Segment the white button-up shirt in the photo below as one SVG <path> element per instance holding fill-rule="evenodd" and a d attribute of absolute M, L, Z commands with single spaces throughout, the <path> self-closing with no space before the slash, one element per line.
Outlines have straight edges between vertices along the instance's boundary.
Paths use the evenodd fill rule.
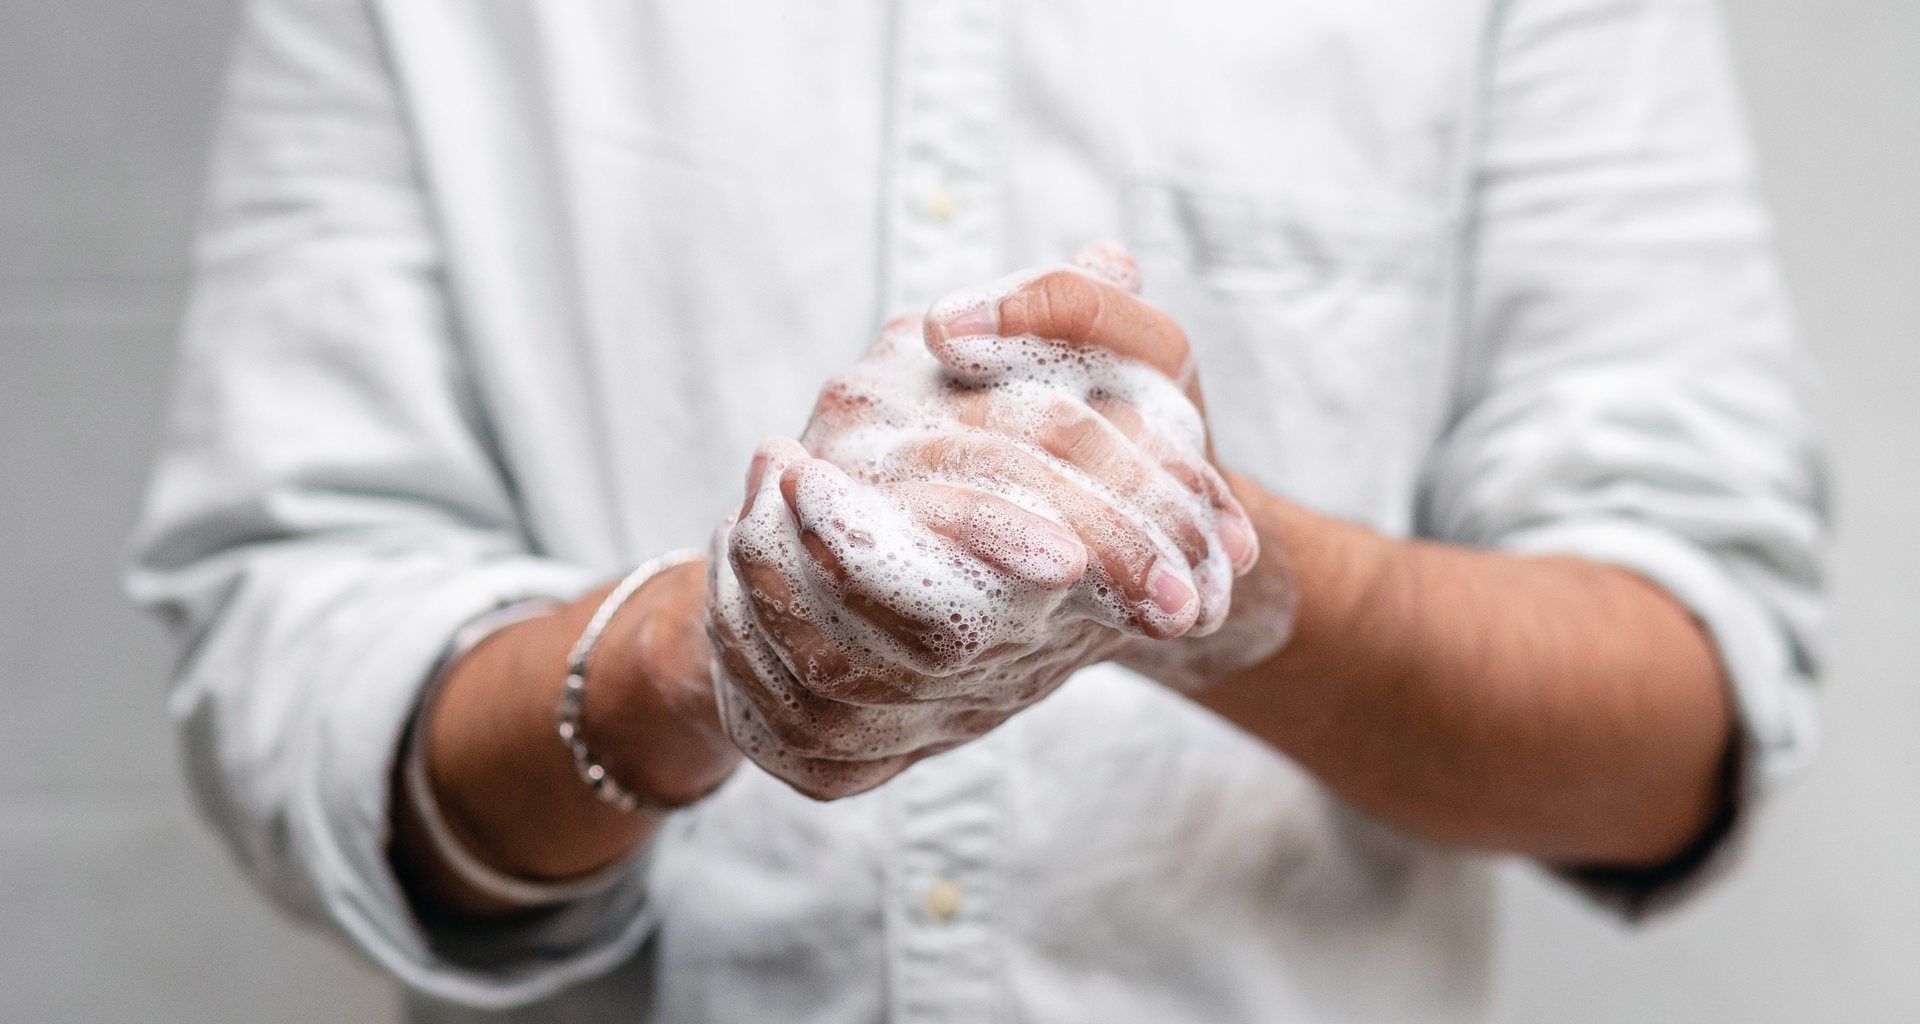
<path fill-rule="evenodd" d="M 459 626 L 505 601 L 574 594 L 655 552 L 701 541 L 732 505 L 755 443 L 800 429 L 820 381 L 855 358 L 882 320 L 960 287 L 1112 237 L 1140 254 L 1148 296 L 1192 335 L 1222 461 L 1298 502 L 1387 531 L 1523 552 L 1573 552 L 1645 572 L 1692 608 L 1715 638 L 1737 693 L 1745 797 L 1793 769 L 1808 750 L 1822 491 L 1795 390 L 1798 372 L 1711 6 L 1702 0 L 1297 0 L 1163 4 L 1079 0 L 839 0 L 805 3 L 262 0 L 253 4 L 226 103 L 175 400 L 139 538 L 130 587 L 178 625 L 185 652 L 173 697 L 194 788 L 248 869 L 278 900 L 334 928 L 411 985 L 418 1019 L 460 1020 L 462 1006 L 521 1006 L 519 1021 L 1457 1021 L 1478 1017 L 1487 992 L 1490 892 L 1482 859 L 1415 840 L 1347 806 L 1291 761 L 1171 692 L 1110 666 L 1089 670 L 1001 728 L 855 799 L 815 804 L 748 764 L 716 796 L 670 820 L 618 890 L 527 922 L 464 931 L 424 930 L 411 916 L 384 854 L 392 759 L 422 685 Z M 1588 883 L 1631 912 L 1668 882 Z"/>

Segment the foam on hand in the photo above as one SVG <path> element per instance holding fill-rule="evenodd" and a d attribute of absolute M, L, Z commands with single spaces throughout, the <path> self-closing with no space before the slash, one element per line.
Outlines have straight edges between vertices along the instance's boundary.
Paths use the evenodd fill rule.
<path fill-rule="evenodd" d="M 829 382 L 802 439 L 763 445 L 740 518 L 716 533 L 710 613 L 742 647 L 731 670 L 715 658 L 722 710 L 735 738 L 750 758 L 805 789 L 838 791 L 891 758 L 920 756 L 978 735 L 1055 687 L 1080 666 L 1110 655 L 1127 634 L 1166 638 L 1211 633 L 1226 618 L 1235 572 L 1220 538 L 1222 518 L 1250 537 L 1241 511 L 1206 457 L 1205 422 L 1180 385 L 1152 367 L 1097 348 L 995 333 L 994 311 L 1008 295 L 1056 267 L 1018 273 L 942 301 L 929 314 L 939 324 L 980 324 L 982 332 L 943 338 L 945 364 L 927 349 L 917 320 L 890 323 L 859 364 Z M 1085 431 L 1110 432 L 1111 451 L 1143 449 L 1150 457 L 1081 468 L 1055 452 Z M 1095 250 L 1072 269 L 1137 290 L 1137 272 L 1122 252 L 1104 269 Z M 1139 427 L 1129 439 L 1098 410 L 1118 405 L 1130 409 Z M 815 643 L 790 642 L 796 632 L 818 637 Z M 765 582 L 750 589 L 749 569 Z"/>
<path fill-rule="evenodd" d="M 1137 634 L 1137 622 L 1154 636 L 1205 635 L 1218 627 L 1228 611 L 1235 568 L 1218 536 L 1222 518 L 1236 519 L 1242 535 L 1252 537 L 1243 513 L 1206 456 L 1206 424 L 1181 385 L 1153 367 L 1103 350 L 1025 335 L 1008 338 L 991 333 L 945 337 L 946 362 L 932 356 L 917 325 L 902 319 L 889 325 L 864 361 L 833 380 L 802 442 L 815 456 L 833 462 L 864 482 L 886 484 L 926 469 L 888 457 L 944 440 L 948 452 L 966 452 L 965 436 L 984 427 L 1018 446 L 1111 507 L 1138 511 L 1129 524 L 1150 537 L 1159 559 L 1140 553 L 1171 577 L 1167 587 L 1190 586 L 1198 600 L 1186 611 L 1151 602 L 1128 602 L 1121 586 L 1097 564 L 1066 609 Z M 1069 464 L 1042 448 L 1049 431 L 1076 429 L 1115 430 L 1094 408 L 1115 403 L 1131 408 L 1151 430 L 1135 441 L 1177 474 L 1120 481 Z M 948 456 L 931 477 L 956 486 L 983 486 L 1040 517 L 1063 523 L 1057 495 L 1034 487 L 999 465 Z M 1017 290 L 1059 267 L 1023 271 L 947 297 L 930 310 L 928 323 L 990 323 L 992 310 Z M 1194 524 L 1206 553 L 1189 568 L 1168 523 Z M 954 410 L 971 399 L 989 411 L 991 423 L 958 422 Z M 1125 546 L 1110 535 L 1093 540 L 1108 549 Z"/>

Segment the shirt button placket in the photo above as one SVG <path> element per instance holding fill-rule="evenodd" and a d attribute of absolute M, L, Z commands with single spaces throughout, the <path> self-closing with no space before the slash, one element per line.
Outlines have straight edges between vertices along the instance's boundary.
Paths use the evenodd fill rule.
<path fill-rule="evenodd" d="M 899 5 L 894 64 L 896 69 L 889 124 L 883 315 L 921 311 L 933 300 L 955 288 L 988 280 L 1005 272 L 1001 197 L 1006 0 L 920 0 Z"/>
<path fill-rule="evenodd" d="M 999 831 L 997 817 L 1003 798 L 1005 764 L 1002 737 L 992 734 L 911 768 L 888 788 L 894 829 L 887 903 L 891 1010 L 889 1020 L 901 1024 L 930 1024 L 934 1022 L 991 1022 L 1004 1018 L 1000 968 L 1003 937 L 997 932 Z"/>
<path fill-rule="evenodd" d="M 909 0 L 898 5 L 888 160 L 883 315 L 923 312 L 929 303 L 952 290 L 1006 273 L 1001 165 L 1008 0 Z M 900 1024 L 979 1023 L 1006 1019 L 1000 970 L 1001 940 L 995 933 L 997 819 L 1004 792 L 1004 753 L 995 733 L 913 767 L 887 788 L 893 830 L 886 907 L 891 1021 Z"/>

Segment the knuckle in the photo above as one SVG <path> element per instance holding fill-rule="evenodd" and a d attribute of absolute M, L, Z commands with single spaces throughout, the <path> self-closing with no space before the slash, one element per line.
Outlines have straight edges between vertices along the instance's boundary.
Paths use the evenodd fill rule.
<path fill-rule="evenodd" d="M 1089 405 L 1072 397 L 1061 395 L 1049 397 L 1045 410 L 1044 421 L 1047 425 L 1073 429 L 1082 432 L 1097 431 L 1100 425 L 1097 415 Z"/>
<path fill-rule="evenodd" d="M 902 471 L 917 471 L 940 472 L 956 459 L 962 441 L 957 436 L 943 434 L 938 436 L 915 441 L 898 449 L 888 457 L 889 468 L 896 474 Z"/>
<path fill-rule="evenodd" d="M 1027 334 L 1056 339 L 1071 340 L 1082 338 L 1092 331 L 1099 318 L 1102 302 L 1098 287 L 1077 272 L 1061 270 L 1048 273 L 1033 281 L 1001 304 L 1002 332 L 1009 335 Z"/>
<path fill-rule="evenodd" d="M 817 635 L 804 651 L 793 651 L 793 659 L 799 684 L 809 692 L 827 700 L 841 700 L 840 694 L 849 687 L 848 680 L 857 674 L 851 660 L 836 646 Z"/>
<path fill-rule="evenodd" d="M 1211 496 L 1211 488 L 1204 475 L 1191 464 L 1182 460 L 1174 459 L 1162 462 L 1163 470 L 1184 490 L 1198 496 Z"/>
<path fill-rule="evenodd" d="M 1178 356 L 1182 363 L 1190 356 L 1191 348 L 1189 340 L 1183 329 L 1179 325 L 1169 314 L 1154 308 L 1155 317 L 1163 326 L 1165 343 L 1171 352 Z"/>
<path fill-rule="evenodd" d="M 1039 440 L 1044 449 L 1071 464 L 1084 468 L 1102 463 L 1112 454 L 1113 444 L 1098 419 L 1074 403 L 1059 402 L 1050 416 Z"/>
<path fill-rule="evenodd" d="M 726 542 L 727 561 L 744 589 L 751 591 L 773 582 L 766 578 L 769 574 L 777 577 L 775 554 L 750 531 L 736 529 L 731 531 Z"/>
<path fill-rule="evenodd" d="M 1127 402 L 1105 392 L 1097 392 L 1089 396 L 1088 405 L 1092 410 L 1110 423 L 1123 436 L 1139 444 L 1150 438 L 1146 423 L 1140 412 Z"/>
<path fill-rule="evenodd" d="M 983 427 L 989 422 L 993 410 L 990 392 L 984 391 L 963 393 L 952 409 L 952 414 L 956 421 L 965 426 L 978 428 Z"/>
<path fill-rule="evenodd" d="M 876 405 L 879 397 L 870 381 L 863 375 L 850 372 L 844 372 L 831 377 L 825 382 L 817 399 L 814 410 L 815 416 L 854 415 L 866 408 Z"/>
<path fill-rule="evenodd" d="M 1031 332 L 1061 338 L 1080 339 L 1091 333 L 1099 320 L 1103 304 L 1100 288 L 1079 274 L 1062 271 L 1048 275 L 1042 281 L 1037 294 L 1045 314 L 1047 330 Z"/>

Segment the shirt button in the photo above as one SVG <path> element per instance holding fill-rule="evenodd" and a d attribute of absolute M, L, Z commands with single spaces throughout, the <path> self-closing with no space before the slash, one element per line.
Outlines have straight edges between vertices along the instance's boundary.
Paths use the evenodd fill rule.
<path fill-rule="evenodd" d="M 926 215 L 937 224 L 947 224 L 957 211 L 958 201 L 951 189 L 941 186 L 932 191 L 925 199 L 924 208 Z"/>
<path fill-rule="evenodd" d="M 953 919 L 959 910 L 962 896 L 961 887 L 954 880 L 942 878 L 928 888 L 925 898 L 925 906 L 928 913 L 934 920 L 945 922 Z"/>

